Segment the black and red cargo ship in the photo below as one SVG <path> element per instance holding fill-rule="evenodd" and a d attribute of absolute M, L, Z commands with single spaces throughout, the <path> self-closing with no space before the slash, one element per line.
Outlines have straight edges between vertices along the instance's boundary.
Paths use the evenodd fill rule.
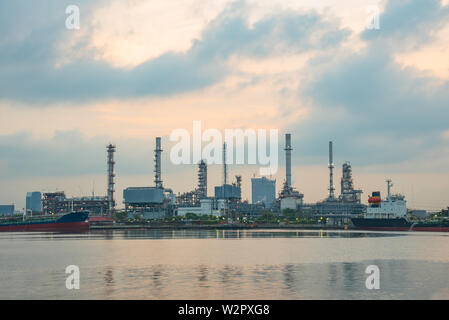
<path fill-rule="evenodd" d="M 79 211 L 77 212 L 73 212 L 60 216 L 55 216 L 51 215 L 47 216 L 42 216 L 23 218 L 9 218 L 0 220 L 0 231 L 6 232 L 25 231 L 83 231 L 89 229 L 88 212 L 84 211 Z"/>
<path fill-rule="evenodd" d="M 440 232 L 449 232 L 449 220 L 445 220 L 423 221 L 414 222 L 410 221 L 405 218 L 387 219 L 375 219 L 355 218 L 351 218 L 352 221 L 355 227 L 365 230 L 382 231 L 407 231 Z"/>
<path fill-rule="evenodd" d="M 364 213 L 362 217 L 352 218 L 351 221 L 356 228 L 365 230 L 384 231 L 420 231 L 443 232 L 449 232 L 449 220 L 421 221 L 414 222 L 407 219 L 407 211 L 405 197 L 402 195 L 391 195 L 390 190 L 392 185 L 391 180 L 387 180 L 388 186 L 388 192 L 386 200 L 382 200 L 380 196 L 380 192 L 373 192 L 368 201 L 369 205 Z"/>

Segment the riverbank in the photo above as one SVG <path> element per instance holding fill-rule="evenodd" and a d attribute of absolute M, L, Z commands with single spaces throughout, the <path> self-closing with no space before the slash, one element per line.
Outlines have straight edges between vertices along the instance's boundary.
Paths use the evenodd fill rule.
<path fill-rule="evenodd" d="M 300 229 L 323 230 L 346 230 L 353 229 L 351 226 L 337 225 L 309 224 L 257 224 L 253 225 L 243 224 L 202 224 L 204 225 L 196 224 L 155 224 L 135 225 L 116 224 L 112 225 L 96 225 L 90 226 L 90 230 L 125 230 L 148 229 L 184 230 L 182 229 L 197 230 L 231 230 L 254 229 Z"/>

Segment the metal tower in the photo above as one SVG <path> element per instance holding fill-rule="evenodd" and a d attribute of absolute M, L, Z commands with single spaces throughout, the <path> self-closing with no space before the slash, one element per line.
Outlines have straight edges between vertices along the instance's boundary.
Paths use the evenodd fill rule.
<path fill-rule="evenodd" d="M 362 191 L 360 190 L 355 190 L 352 175 L 352 168 L 350 162 L 345 162 L 342 167 L 341 188 L 341 194 L 339 198 L 342 202 L 347 203 L 360 203 Z"/>
<path fill-rule="evenodd" d="M 329 199 L 334 199 L 334 192 L 335 190 L 333 182 L 333 171 L 334 167 L 333 160 L 333 144 L 331 140 L 329 143 L 329 179 L 330 177 L 329 184 Z"/>
<path fill-rule="evenodd" d="M 291 144 L 291 134 L 287 133 L 286 135 L 285 133 L 285 149 L 284 149 L 286 153 L 285 152 L 286 160 L 286 181 L 287 187 L 291 187 L 291 153 L 292 149 Z"/>
<path fill-rule="evenodd" d="M 225 142 L 223 145 L 223 185 L 226 185 L 227 183 L 227 172 L 226 155 L 226 150 L 227 146 Z M 224 191 L 224 188 L 223 189 Z"/>
<path fill-rule="evenodd" d="M 115 162 L 114 159 L 114 154 L 116 150 L 116 146 L 111 144 L 110 144 L 106 147 L 107 149 L 108 158 L 107 156 L 108 172 L 108 188 L 107 192 L 108 202 L 108 210 L 109 215 L 111 215 L 115 208 L 114 191 L 114 176 L 115 178 L 114 169 Z"/>
<path fill-rule="evenodd" d="M 225 186 L 227 183 L 227 173 L 226 154 L 226 150 L 227 146 L 226 143 L 227 142 L 223 143 L 223 179 L 222 196 L 223 200 L 224 198 L 223 209 L 223 214 L 226 218 L 226 222 L 228 222 L 229 217 L 229 213 L 227 209 L 227 200 L 225 197 Z"/>
<path fill-rule="evenodd" d="M 163 150 L 161 148 L 161 139 L 160 137 L 156 137 L 156 147 L 154 151 L 154 158 L 155 166 L 154 171 L 155 175 L 154 180 L 156 189 L 157 188 L 163 188 L 162 184 L 161 175 L 161 154 Z"/>
<path fill-rule="evenodd" d="M 354 191 L 352 175 L 352 170 L 351 166 L 349 162 L 345 162 L 342 167 L 341 189 L 341 200 L 344 202 L 351 202 L 355 200 L 354 197 L 355 194 Z"/>
<path fill-rule="evenodd" d="M 207 196 L 207 165 L 205 161 L 201 160 L 199 163 L 198 168 L 198 189 L 200 198 L 206 198 Z"/>

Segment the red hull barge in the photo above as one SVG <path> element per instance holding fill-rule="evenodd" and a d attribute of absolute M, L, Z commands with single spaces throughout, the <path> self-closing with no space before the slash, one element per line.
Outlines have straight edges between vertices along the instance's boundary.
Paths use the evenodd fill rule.
<path fill-rule="evenodd" d="M 374 231 L 419 231 L 417 230 L 412 230 L 409 228 L 388 227 L 387 227 L 356 227 L 361 230 Z"/>
<path fill-rule="evenodd" d="M 64 223 L 40 224 L 18 225 L 4 226 L 0 226 L 0 231 L 6 232 L 27 231 L 62 231 L 85 230 L 89 230 L 89 223 L 85 222 L 79 222 L 77 223 Z"/>
<path fill-rule="evenodd" d="M 357 229 L 372 231 L 404 231 L 425 232 L 449 232 L 449 227 L 417 227 L 407 228 L 387 227 L 361 227 Z"/>
<path fill-rule="evenodd" d="M 414 227 L 413 226 L 412 231 L 432 232 L 449 232 L 449 227 Z"/>
<path fill-rule="evenodd" d="M 0 223 L 0 232 L 17 232 L 38 231 L 42 232 L 49 231 L 84 231 L 89 229 L 88 212 L 73 212 L 57 218 L 53 217 L 40 217 L 41 219 L 25 221 L 4 221 Z"/>

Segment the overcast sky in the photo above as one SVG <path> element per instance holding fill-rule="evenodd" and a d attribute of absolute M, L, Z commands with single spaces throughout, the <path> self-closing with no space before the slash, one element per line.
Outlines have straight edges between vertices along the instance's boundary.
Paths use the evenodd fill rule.
<path fill-rule="evenodd" d="M 106 194 L 106 143 L 117 144 L 117 195 L 120 203 L 123 187 L 152 185 L 154 138 L 161 135 L 163 141 L 163 184 L 181 193 L 196 186 L 196 168 L 193 164 L 176 166 L 170 163 L 170 133 L 179 127 L 191 131 L 193 120 L 201 120 L 203 129 L 279 129 L 281 167 L 275 177 L 279 188 L 284 178 L 283 134 L 290 131 L 293 142 L 293 183 L 304 194 L 306 203 L 325 198 L 328 186 L 327 145 L 329 140 L 334 140 L 337 192 L 343 161 L 350 161 L 353 166 L 355 186 L 364 190 L 364 202 L 369 192 L 377 190 L 385 191 L 385 178 L 393 178 L 395 185 L 394 190 L 405 194 L 410 207 L 434 209 L 449 206 L 449 0 L 264 0 L 232 1 L 170 0 L 166 1 L 120 0 L 113 1 L 3 0 L 0 4 L 0 204 L 15 203 L 18 210 L 24 206 L 26 192 L 64 190 L 70 196 Z M 257 166 L 230 165 L 230 175 L 243 175 L 243 197 L 250 198 L 250 178 L 259 171 Z M 66 6 L 74 4 L 80 8 L 80 30 L 66 29 Z M 370 4 L 380 8 L 380 29 L 366 29 L 367 8 Z M 220 169 L 217 165 L 209 167 L 209 195 L 221 180 Z"/>

